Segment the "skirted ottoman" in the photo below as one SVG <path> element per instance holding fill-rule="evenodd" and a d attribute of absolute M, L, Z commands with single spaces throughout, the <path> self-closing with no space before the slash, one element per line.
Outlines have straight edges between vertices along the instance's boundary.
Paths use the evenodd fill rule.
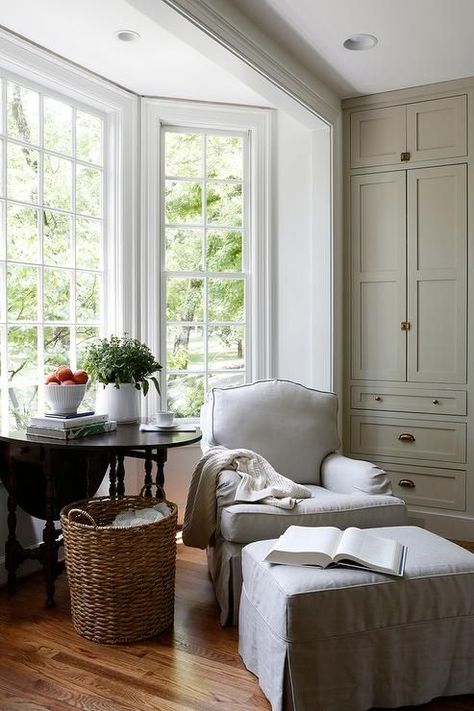
<path fill-rule="evenodd" d="M 274 541 L 261 541 L 247 545 L 242 552 L 243 583 L 239 621 L 239 650 L 246 667 L 258 677 L 260 685 L 275 711 L 359 711 L 376 707 L 392 707 L 421 704 L 440 696 L 474 693 L 474 555 L 452 543 L 423 529 L 408 526 L 367 529 L 381 536 L 398 540 L 409 547 L 405 577 L 398 578 L 361 570 L 337 568 L 328 569 L 268 564 L 263 560 Z"/>

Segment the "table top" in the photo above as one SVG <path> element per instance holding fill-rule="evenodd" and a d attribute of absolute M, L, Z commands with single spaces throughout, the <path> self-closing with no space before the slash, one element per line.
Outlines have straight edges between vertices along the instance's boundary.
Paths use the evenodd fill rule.
<path fill-rule="evenodd" d="M 25 431 L 0 431 L 0 442 L 17 443 L 54 448 L 64 448 L 82 450 L 136 450 L 158 449 L 179 447 L 199 442 L 202 436 L 199 428 L 193 432 L 172 431 L 168 432 L 140 432 L 138 424 L 118 425 L 117 430 L 109 433 L 91 436 L 74 440 L 64 440 L 27 435 Z"/>

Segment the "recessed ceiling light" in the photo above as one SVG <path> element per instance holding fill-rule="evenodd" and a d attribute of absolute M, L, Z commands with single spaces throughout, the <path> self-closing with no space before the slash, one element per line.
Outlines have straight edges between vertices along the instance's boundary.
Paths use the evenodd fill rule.
<path fill-rule="evenodd" d="M 117 39 L 124 42 L 131 42 L 136 41 L 140 39 L 140 35 L 138 32 L 131 30 L 117 30 L 114 34 Z"/>
<path fill-rule="evenodd" d="M 355 34 L 344 41 L 343 45 L 346 49 L 351 50 L 358 51 L 371 49 L 377 45 L 378 41 L 377 37 L 373 35 L 367 34 Z"/>

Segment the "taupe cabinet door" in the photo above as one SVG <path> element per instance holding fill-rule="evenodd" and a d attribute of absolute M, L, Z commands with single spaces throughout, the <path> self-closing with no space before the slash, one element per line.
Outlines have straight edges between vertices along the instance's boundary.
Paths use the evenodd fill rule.
<path fill-rule="evenodd" d="M 466 96 L 458 96 L 449 98 L 419 102 L 407 105 L 407 149 L 410 153 L 410 161 L 416 160 L 441 159 L 467 155 Z"/>
<path fill-rule="evenodd" d="M 401 106 L 392 107 L 354 112 L 351 116 L 351 167 L 388 165 L 400 162 L 401 153 L 406 151 L 406 106 Z"/>
<path fill-rule="evenodd" d="M 352 326 L 353 334 L 352 377 L 356 379 L 371 379 L 401 381 L 406 381 L 406 334 L 400 328 L 401 321 L 405 320 L 406 306 L 406 171 L 395 171 L 384 173 L 351 177 L 352 245 Z"/>
<path fill-rule="evenodd" d="M 351 178 L 352 330 L 352 375 L 353 379 L 441 383 L 466 383 L 466 165 L 447 166 L 355 176 Z"/>
<path fill-rule="evenodd" d="M 446 166 L 408 171 L 408 317 L 412 326 L 408 333 L 408 380 L 422 382 L 463 383 L 466 379 L 466 165 L 450 165 Z"/>

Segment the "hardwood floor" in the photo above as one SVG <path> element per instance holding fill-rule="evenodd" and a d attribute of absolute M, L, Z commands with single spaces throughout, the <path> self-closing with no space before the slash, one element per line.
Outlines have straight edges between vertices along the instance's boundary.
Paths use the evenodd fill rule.
<path fill-rule="evenodd" d="M 164 711 L 240 711 L 257 709 L 269 711 L 270 707 L 258 686 L 257 680 L 243 666 L 237 651 L 237 628 L 220 628 L 212 588 L 207 576 L 204 552 L 191 550 L 179 545 L 176 593 L 176 611 L 174 628 L 156 639 L 130 645 L 110 646 L 89 642 L 75 633 L 70 620 L 68 590 L 64 574 L 57 582 L 57 606 L 51 610 L 44 607 L 44 591 L 42 577 L 37 575 L 20 582 L 17 596 L 9 598 L 4 590 L 0 591 L 0 711 Z M 474 697 L 463 696 L 437 700 L 416 708 L 422 711 L 474 711 Z"/>

